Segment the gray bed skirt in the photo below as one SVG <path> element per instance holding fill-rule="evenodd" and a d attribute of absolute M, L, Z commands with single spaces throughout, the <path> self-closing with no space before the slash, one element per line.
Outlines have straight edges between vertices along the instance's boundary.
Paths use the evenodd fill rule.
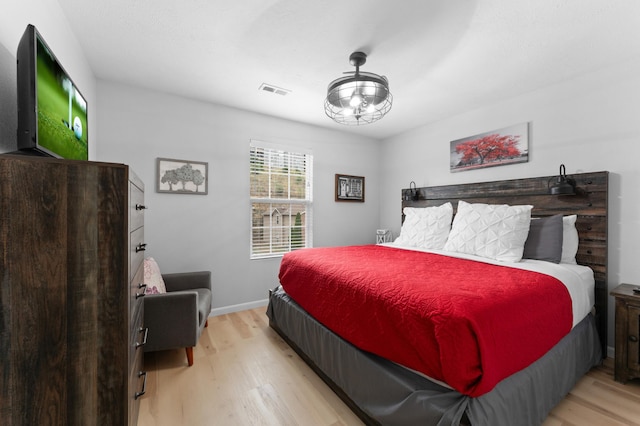
<path fill-rule="evenodd" d="M 600 344 L 593 316 L 589 315 L 544 356 L 527 368 L 501 381 L 492 391 L 477 398 L 472 398 L 440 385 L 418 374 L 389 361 L 358 349 L 327 329 L 288 297 L 282 288 L 278 287 L 270 294 L 267 312 L 270 324 L 291 346 L 366 424 L 397 425 L 517 425 L 538 425 L 543 423 L 551 409 L 561 401 L 583 375 L 602 360 Z"/>

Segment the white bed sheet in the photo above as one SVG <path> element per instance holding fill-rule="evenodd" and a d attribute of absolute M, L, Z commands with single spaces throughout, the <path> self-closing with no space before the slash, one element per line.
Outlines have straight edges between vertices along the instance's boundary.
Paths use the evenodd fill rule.
<path fill-rule="evenodd" d="M 595 303 L 595 281 L 593 270 L 587 266 L 563 263 L 557 264 L 551 262 L 528 259 L 524 259 L 519 262 L 505 262 L 462 253 L 458 253 L 441 250 L 425 249 L 400 245 L 393 242 L 380 244 L 381 245 L 398 248 L 432 253 L 473 260 L 486 263 L 505 266 L 542 273 L 547 275 L 552 276 L 562 282 L 568 290 L 572 303 L 573 322 L 572 327 L 576 325 L 590 313 Z"/>

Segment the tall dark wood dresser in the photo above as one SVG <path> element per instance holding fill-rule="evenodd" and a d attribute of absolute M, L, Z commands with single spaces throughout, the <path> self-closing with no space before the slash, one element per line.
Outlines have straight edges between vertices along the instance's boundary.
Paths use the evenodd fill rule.
<path fill-rule="evenodd" d="M 136 425 L 138 410 L 138 396 L 144 392 L 145 375 L 142 371 L 142 346 L 145 335 L 140 294 L 145 293 L 140 266 L 144 248 L 143 235 L 144 212 L 142 183 L 126 165 L 0 154 L 0 275 L 0 417 L 2 425 Z"/>

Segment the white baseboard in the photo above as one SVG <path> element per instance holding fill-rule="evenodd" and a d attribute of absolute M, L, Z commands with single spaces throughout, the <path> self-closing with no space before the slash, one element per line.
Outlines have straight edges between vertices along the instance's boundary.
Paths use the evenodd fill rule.
<path fill-rule="evenodd" d="M 266 307 L 268 304 L 268 299 L 265 299 L 241 304 L 227 306 L 218 308 L 211 309 L 210 317 L 215 316 L 252 309 L 262 307 Z"/>

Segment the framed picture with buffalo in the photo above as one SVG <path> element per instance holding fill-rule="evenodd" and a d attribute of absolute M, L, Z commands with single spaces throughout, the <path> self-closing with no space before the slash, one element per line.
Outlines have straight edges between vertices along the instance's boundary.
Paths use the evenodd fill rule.
<path fill-rule="evenodd" d="M 353 176 L 351 175 L 335 174 L 335 201 L 340 201 L 365 202 L 365 178 L 361 176 Z"/>

